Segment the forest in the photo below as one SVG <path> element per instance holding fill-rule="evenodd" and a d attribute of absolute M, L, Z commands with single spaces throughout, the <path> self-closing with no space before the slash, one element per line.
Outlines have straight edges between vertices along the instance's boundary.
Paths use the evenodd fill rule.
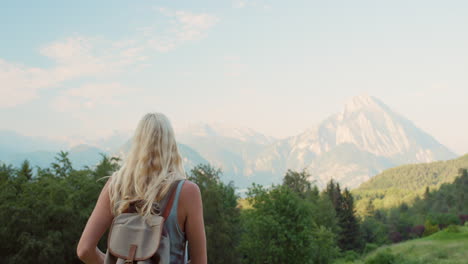
<path fill-rule="evenodd" d="M 252 185 L 244 198 L 238 197 L 234 183 L 224 184 L 222 171 L 207 164 L 199 164 L 187 172 L 187 178 L 198 184 L 202 195 L 207 241 L 209 263 L 343 263 L 356 260 L 381 246 L 429 236 L 443 229 L 451 229 L 468 223 L 468 173 L 464 167 L 451 172 L 455 182 L 445 183 L 438 188 L 427 189 L 410 203 L 402 203 L 392 208 L 376 208 L 371 199 L 367 199 L 358 215 L 356 208 L 356 197 L 347 189 L 332 180 L 322 191 L 308 181 L 309 175 L 307 171 L 286 171 L 281 184 L 270 186 Z M 119 160 L 104 155 L 97 166 L 78 169 L 73 167 L 67 152 L 59 152 L 48 168 L 31 167 L 27 159 L 19 168 L 0 162 L 0 245 L 1 263 L 81 263 L 76 256 L 76 247 L 82 231 L 105 182 L 105 177 L 119 168 Z M 106 251 L 106 234 L 99 243 L 100 250 Z M 373 258 L 365 263 L 398 263 L 394 262 L 376 262 Z"/>
<path fill-rule="evenodd" d="M 364 211 L 370 201 L 376 209 L 383 208 L 392 208 L 397 207 L 403 204 L 411 204 L 424 195 L 428 188 L 435 190 L 440 188 L 443 183 L 452 183 L 458 175 L 460 168 L 468 168 L 468 154 L 458 158 L 450 160 L 416 164 L 409 164 L 396 167 L 386 170 L 370 179 L 369 181 L 365 182 L 358 188 L 352 191 L 357 201 L 357 210 L 360 215 Z"/>

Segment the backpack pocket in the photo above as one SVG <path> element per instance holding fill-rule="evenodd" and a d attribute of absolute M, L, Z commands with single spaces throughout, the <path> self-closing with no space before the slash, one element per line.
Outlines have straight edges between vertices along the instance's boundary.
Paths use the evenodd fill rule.
<path fill-rule="evenodd" d="M 125 263 L 125 260 L 133 260 L 137 263 L 155 263 L 150 260 L 156 253 L 161 246 L 168 246 L 167 250 L 161 250 L 162 255 L 165 253 L 170 254 L 170 243 L 166 244 L 169 239 L 168 235 L 163 236 L 164 224 L 164 217 L 157 215 L 151 215 L 149 219 L 145 220 L 141 215 L 131 213 L 127 213 L 119 215 L 115 218 L 112 224 L 108 239 L 108 251 L 106 255 L 106 261 L 109 254 L 109 259 L 112 259 L 111 256 L 115 257 L 116 262 L 109 261 L 104 263 L 117 263 L 115 264 Z M 166 243 L 164 239 L 167 239 Z"/>

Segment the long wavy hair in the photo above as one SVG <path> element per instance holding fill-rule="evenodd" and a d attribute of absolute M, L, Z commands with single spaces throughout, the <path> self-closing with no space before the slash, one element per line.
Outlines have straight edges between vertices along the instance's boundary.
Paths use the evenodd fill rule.
<path fill-rule="evenodd" d="M 152 213 L 153 203 L 161 200 L 168 191 L 172 183 L 177 180 L 186 178 L 180 154 L 177 146 L 173 129 L 167 117 L 160 113 L 148 113 L 140 120 L 132 140 L 131 149 L 121 168 L 112 175 L 109 185 L 109 191 L 112 213 L 116 216 L 124 212 L 132 202 L 138 201 L 142 201 L 138 212 L 145 217 Z"/>

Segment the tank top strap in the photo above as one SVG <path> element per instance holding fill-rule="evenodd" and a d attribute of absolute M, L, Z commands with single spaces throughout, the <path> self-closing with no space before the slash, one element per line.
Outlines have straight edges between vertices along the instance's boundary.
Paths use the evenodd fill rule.
<path fill-rule="evenodd" d="M 173 204 L 171 210 L 170 214 L 168 215 L 177 215 L 177 211 L 179 199 L 180 193 L 183 185 L 185 181 L 185 179 L 183 180 L 181 180 L 178 184 L 175 195 Z"/>

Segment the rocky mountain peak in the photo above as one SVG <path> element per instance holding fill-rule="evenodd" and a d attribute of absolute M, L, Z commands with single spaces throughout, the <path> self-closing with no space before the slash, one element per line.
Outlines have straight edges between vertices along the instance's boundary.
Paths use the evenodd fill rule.
<path fill-rule="evenodd" d="M 344 114 L 354 113 L 362 110 L 375 111 L 384 111 L 388 110 L 388 107 L 384 105 L 384 104 L 374 97 L 365 94 L 357 96 L 353 97 L 348 101 L 347 101 L 345 105 Z"/>

